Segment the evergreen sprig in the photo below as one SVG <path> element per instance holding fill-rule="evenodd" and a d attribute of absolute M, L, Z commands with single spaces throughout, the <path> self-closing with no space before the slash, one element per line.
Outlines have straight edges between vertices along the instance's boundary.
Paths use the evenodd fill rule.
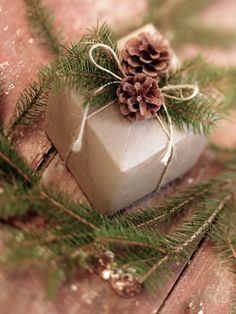
<path fill-rule="evenodd" d="M 52 87 L 54 91 L 63 88 L 69 88 L 74 90 L 84 96 L 84 103 L 90 102 L 91 106 L 98 106 L 116 98 L 116 94 L 117 82 L 113 85 L 114 79 L 111 74 L 102 71 L 93 64 L 92 63 L 89 58 L 89 50 L 92 45 L 96 43 L 101 43 L 109 46 L 118 54 L 117 47 L 114 35 L 109 28 L 106 23 L 101 25 L 88 31 L 81 40 L 79 43 L 73 43 L 69 46 L 64 48 L 66 52 L 65 55 L 60 58 L 58 62 L 49 69 L 49 73 L 54 73 L 54 79 Z M 103 49 L 97 49 L 94 53 L 95 60 L 99 65 L 116 74 L 121 75 L 112 55 L 107 51 Z M 106 84 L 110 84 L 96 95 L 94 94 L 98 89 Z"/>
<path fill-rule="evenodd" d="M 64 46 L 64 55 L 60 56 L 57 62 L 41 69 L 38 82 L 34 82 L 27 88 L 23 92 L 18 101 L 16 111 L 11 122 L 9 134 L 19 124 L 31 123 L 40 118 L 46 107 L 47 98 L 50 87 L 54 93 L 63 88 L 71 89 L 83 96 L 83 101 L 84 105 L 89 104 L 94 107 L 98 107 L 113 101 L 117 101 L 117 97 L 116 93 L 118 81 L 109 73 L 101 70 L 92 63 L 89 57 L 89 50 L 94 43 L 101 43 L 110 46 L 118 56 L 117 44 L 114 35 L 105 22 L 104 24 L 88 31 L 78 43 L 73 43 L 68 46 Z M 196 57 L 185 61 L 177 71 L 171 72 L 168 78 L 160 82 L 160 86 L 166 85 L 191 84 L 198 84 L 201 92 L 194 98 L 187 101 L 182 101 L 166 98 L 166 102 L 171 118 L 179 128 L 191 130 L 196 133 L 205 134 L 209 134 L 214 127 L 216 122 L 222 117 L 225 111 L 225 106 L 229 107 L 232 98 L 232 90 L 227 69 L 214 66 L 207 63 L 200 57 Z M 104 49 L 98 48 L 94 53 L 95 60 L 99 65 L 121 77 L 123 77 L 112 55 Z M 160 113 L 166 118 L 165 112 L 161 108 Z"/>
<path fill-rule="evenodd" d="M 135 275 L 141 283 L 151 287 L 157 278 L 162 279 L 169 274 L 173 262 L 189 259 L 203 236 L 211 232 L 215 239 L 224 237 L 222 230 L 218 232 L 216 228 L 224 226 L 227 230 L 227 218 L 223 224 L 220 219 L 225 212 L 231 213 L 234 209 L 232 199 L 235 194 L 235 168 L 226 173 L 190 188 L 169 199 L 156 208 L 152 208 L 130 216 L 111 219 L 83 205 L 74 203 L 70 199 L 42 186 L 36 177 L 14 150 L 2 133 L 1 141 L 0 170 L 0 177 L 1 187 L 3 191 L 0 196 L 0 217 L 2 221 L 20 219 L 30 213 L 34 213 L 44 221 L 43 228 L 33 224 L 24 230 L 12 230 L 12 236 L 7 243 L 7 250 L 2 260 L 6 262 L 21 262 L 40 264 L 44 264 L 51 276 L 53 287 L 53 277 L 56 285 L 68 274 L 69 268 L 76 269 L 79 265 L 92 268 L 90 261 L 92 257 L 105 248 L 112 250 L 115 254 L 117 267 L 131 273 L 135 270 Z M 191 206 L 193 211 L 178 228 L 171 232 L 163 233 L 161 225 L 172 220 L 179 214 L 187 213 Z"/>
<path fill-rule="evenodd" d="M 58 285 L 67 273 L 80 265 L 90 267 L 90 258 L 100 250 L 108 248 L 114 251 L 118 267 L 135 273 L 141 283 L 146 284 L 152 283 L 156 277 L 161 278 L 170 271 L 171 263 L 184 259 L 189 259 L 202 237 L 210 233 L 222 255 L 235 268 L 235 244 L 233 216 L 234 207 L 232 200 L 235 194 L 235 171 L 236 153 L 226 152 L 230 162 L 227 167 L 227 173 L 191 188 L 169 199 L 158 208 L 151 208 L 125 218 L 121 217 L 112 220 L 83 205 L 74 203 L 70 199 L 42 186 L 37 177 L 19 156 L 1 131 L 0 136 L 0 220 L 7 223 L 14 218 L 21 219 L 31 213 L 43 218 L 44 224 L 43 228 L 33 223 L 31 228 L 11 229 L 12 235 L 8 242 L 5 262 L 10 261 L 26 261 L 30 263 L 45 264 L 51 279 L 50 286 Z M 55 88 L 68 87 L 84 92 L 86 101 L 91 99 L 88 95 L 90 91 L 110 82 L 112 78 L 108 75 L 102 75 L 88 63 L 86 52 L 93 42 L 100 42 L 108 44 L 117 52 L 116 44 L 109 29 L 105 24 L 100 28 L 96 28 L 82 39 L 80 43 L 65 47 L 66 52 L 56 64 L 42 70 L 40 74 L 45 80 L 35 82 L 24 91 L 17 106 L 19 110 L 11 124 L 11 131 L 20 123 L 30 123 L 45 110 L 46 94 L 53 79 Z M 221 81 L 226 75 L 225 70 L 203 64 L 194 58 L 183 65 L 181 69 L 169 78 L 171 83 L 197 81 L 208 96 L 195 102 L 184 104 L 169 103 L 171 116 L 177 125 L 203 133 L 208 133 L 210 127 L 218 117 L 218 113 L 225 111 L 221 97 L 222 93 L 228 95 L 230 90 L 228 83 Z M 36 30 L 56 53 L 60 52 L 58 37 L 51 33 L 52 20 L 40 1 L 26 0 L 29 17 Z M 193 214 L 171 233 L 164 234 L 159 228 L 159 222 L 166 223 L 180 214 L 186 213 L 192 205 Z M 109 86 L 109 93 L 107 90 L 93 98 L 93 105 L 98 106 L 114 98 L 115 86 Z M 96 58 L 103 66 L 113 71 L 118 70 L 110 55 L 97 50 Z M 220 96 L 215 90 L 214 85 L 220 82 L 223 87 Z M 183 104 L 188 108 L 181 112 Z M 170 16 L 167 7 L 165 16 Z M 230 102 L 229 96 L 226 102 Z"/>
<path fill-rule="evenodd" d="M 18 125 L 31 124 L 39 120 L 42 116 L 42 114 L 45 110 L 49 94 L 51 80 L 44 75 L 43 74 L 43 68 L 39 72 L 38 79 L 33 81 L 23 90 L 18 99 L 16 105 L 13 115 L 8 126 L 8 135 L 11 135 Z M 52 49 L 52 50 L 58 57 L 61 50 L 61 36 L 53 27 L 54 16 L 49 8 L 43 4 L 41 0 L 24 0 L 26 7 L 27 17 L 32 30 L 35 36 L 39 38 L 42 42 Z"/>
<path fill-rule="evenodd" d="M 46 108 L 48 99 L 50 87 L 50 82 L 47 78 L 43 77 L 39 77 L 38 81 L 34 81 L 31 83 L 24 89 L 16 103 L 16 108 L 10 121 L 8 128 L 8 134 L 10 135 L 15 129 L 19 125 L 27 125 L 39 120 L 42 118 L 42 114 Z"/>
<path fill-rule="evenodd" d="M 59 55 L 61 47 L 60 45 L 61 39 L 61 34 L 57 31 L 53 30 L 54 17 L 51 11 L 48 7 L 43 4 L 41 0 L 24 0 L 26 7 L 27 17 L 29 21 L 32 30 L 36 37 L 38 37 L 41 41 L 43 43 L 50 47 L 56 55 Z"/>
<path fill-rule="evenodd" d="M 160 86 L 184 84 L 198 84 L 200 91 L 199 95 L 188 101 L 182 101 L 166 98 L 166 103 L 171 117 L 178 127 L 186 129 L 202 134 L 209 134 L 215 124 L 224 114 L 232 99 L 232 87 L 228 78 L 228 69 L 217 67 L 207 63 L 200 57 L 196 57 L 185 61 L 179 69 L 170 73 L 168 78 L 160 82 Z M 119 56 L 113 34 L 105 23 L 100 28 L 94 29 L 84 36 L 79 43 L 64 47 L 66 51 L 65 55 L 60 58 L 58 62 L 47 69 L 44 75 L 54 77 L 53 84 L 54 91 L 64 88 L 73 89 L 84 96 L 84 104 L 90 103 L 90 105 L 97 107 L 106 104 L 110 101 L 117 101 L 116 89 L 118 84 L 113 84 L 114 79 L 109 73 L 102 71 L 93 64 L 89 58 L 89 49 L 93 43 L 103 43 L 110 46 Z M 110 53 L 101 49 L 97 49 L 95 57 L 96 62 L 103 67 L 122 77 L 113 58 Z M 103 86 L 107 86 L 96 95 L 96 90 Z M 159 112 L 165 117 L 164 109 Z"/>
<path fill-rule="evenodd" d="M 199 88 L 200 92 L 196 97 L 188 101 L 175 101 L 171 99 L 166 99 L 166 103 L 168 107 L 171 116 L 176 125 L 180 128 L 187 129 L 196 133 L 205 134 L 209 134 L 215 126 L 217 121 L 224 117 L 236 99 L 234 90 L 230 76 L 230 69 L 223 67 L 215 66 L 204 61 L 200 55 L 194 58 L 185 60 L 180 69 L 170 75 L 168 83 L 173 85 L 182 84 L 197 84 Z"/>

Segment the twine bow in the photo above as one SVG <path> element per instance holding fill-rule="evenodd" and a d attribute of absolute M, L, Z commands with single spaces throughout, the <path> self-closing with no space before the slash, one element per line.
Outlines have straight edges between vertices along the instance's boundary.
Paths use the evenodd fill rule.
<path fill-rule="evenodd" d="M 173 125 L 171 117 L 165 104 L 163 102 L 162 106 L 167 117 L 168 129 L 167 129 L 160 116 L 161 115 L 156 114 L 155 116 L 159 122 L 168 139 L 168 142 L 165 154 L 164 155 L 161 160 L 161 163 L 164 164 L 164 169 L 160 179 L 157 185 L 157 190 L 160 188 L 163 181 L 164 176 L 171 161 L 173 155 L 174 149 L 174 142 Z M 114 77 L 116 80 L 103 85 L 99 88 L 92 94 L 91 99 L 99 93 L 108 86 L 115 84 L 120 84 L 123 78 L 119 76 L 111 71 L 105 68 L 100 65 L 94 60 L 93 53 L 95 49 L 101 48 L 109 52 L 113 57 L 123 77 L 127 77 L 125 73 L 118 57 L 114 50 L 110 46 L 101 43 L 97 43 L 92 45 L 89 50 L 89 58 L 92 63 L 98 68 Z M 196 97 L 199 93 L 199 89 L 197 85 L 189 84 L 181 84 L 179 85 L 167 85 L 161 88 L 162 94 L 166 98 L 182 101 L 187 101 L 192 99 Z M 79 130 L 78 135 L 72 146 L 72 152 L 79 152 L 82 147 L 83 138 L 86 122 L 90 117 L 96 115 L 96 114 L 110 106 L 113 102 L 110 103 L 97 110 L 89 115 L 90 101 L 87 104 L 84 110 L 83 116 Z M 180 96 L 168 94 L 169 91 L 179 92 Z M 185 91 L 189 91 L 191 92 L 189 96 L 184 96 L 183 93 Z"/>

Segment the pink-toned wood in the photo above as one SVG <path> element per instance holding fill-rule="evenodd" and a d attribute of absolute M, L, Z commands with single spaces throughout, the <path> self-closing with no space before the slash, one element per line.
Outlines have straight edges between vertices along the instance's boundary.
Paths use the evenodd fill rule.
<path fill-rule="evenodd" d="M 86 198 L 83 194 L 75 180 L 65 166 L 63 162 L 58 155 L 52 160 L 50 164 L 45 170 L 42 175 L 42 180 L 43 184 L 61 192 L 67 194 L 75 201 L 85 204 L 89 204 L 89 203 Z M 61 182 L 61 184 L 58 183 Z"/>
<path fill-rule="evenodd" d="M 46 285 L 41 276 L 35 271 L 20 271 L 15 274 L 14 271 L 2 271 L 2 285 L 0 281 L 0 288 L 5 286 L 7 290 L 14 291 L 16 304 L 17 304 L 22 297 L 22 307 L 26 310 L 26 304 L 28 305 L 26 314 L 31 313 L 30 310 L 35 309 L 34 314 L 44 313 L 49 308 L 59 314 L 71 314 L 75 313 L 88 314 L 92 313 L 96 314 L 111 313 L 117 314 L 124 313 L 131 313 L 140 314 L 145 313 L 149 314 L 154 313 L 159 309 L 174 285 L 186 264 L 173 265 L 173 274 L 167 282 L 151 294 L 146 291 L 134 298 L 128 299 L 122 299 L 113 292 L 108 284 L 92 274 L 85 274 L 79 275 L 70 282 L 64 284 L 57 297 L 53 302 L 42 302 L 42 294 Z M 76 200 L 86 202 L 86 200 L 81 191 L 68 171 L 57 156 L 43 173 L 43 183 L 54 188 L 59 188 Z M 210 166 L 211 160 L 211 154 L 206 154 L 189 174 L 180 181 L 169 187 L 165 192 L 167 194 L 184 186 L 190 185 L 200 178 L 210 176 L 218 170 L 214 167 Z M 156 192 L 132 205 L 132 210 L 149 206 L 156 206 L 159 201 L 160 197 Z M 0 292 L 0 311 L 2 302 L 3 309 L 7 308 L 7 304 L 11 302 L 11 296 L 5 294 L 2 297 Z M 31 282 L 37 282 L 36 286 L 39 291 L 29 292 Z M 21 306 L 19 313 L 17 306 L 11 303 L 12 314 L 18 313 L 21 314 Z M 16 290 L 18 286 L 22 286 L 20 290 Z M 11 278 L 15 278 L 14 283 Z M 26 280 L 26 275 L 29 276 Z"/>
<path fill-rule="evenodd" d="M 164 305 L 158 313 L 163 314 L 174 313 L 197 314 L 230 314 L 230 300 L 231 290 L 230 288 L 233 283 L 233 277 L 226 266 L 224 266 L 215 251 L 212 243 L 208 239 L 199 250 L 191 263 L 179 280 L 177 284 Z"/>
<path fill-rule="evenodd" d="M 0 120 L 7 125 L 15 107 L 16 102 L 21 92 L 30 81 L 32 79 L 36 78 L 39 66 L 47 63 L 53 57 L 51 53 L 38 45 L 30 33 L 25 17 L 25 11 L 23 1 L 11 1 L 1 0 L 0 5 L 0 52 L 0 69 L 1 77 L 5 78 L 5 92 L 4 103 L 0 113 Z M 18 132 L 17 141 L 17 148 L 22 154 L 33 168 L 35 168 L 49 148 L 50 144 L 39 124 L 34 126 L 34 128 L 23 128 Z"/>
<path fill-rule="evenodd" d="M 221 28 L 221 30 L 227 29 L 234 30 L 236 29 L 236 20 L 235 16 L 236 8 L 236 0 L 225 0 L 227 1 L 220 0 L 216 0 L 214 5 L 210 6 L 203 12 L 201 12 L 200 16 L 196 17 L 197 20 L 201 21 L 201 24 L 212 27 L 216 27 Z M 208 46 L 203 48 L 194 43 L 183 45 L 180 50 L 179 55 L 185 58 L 186 54 L 190 56 L 194 56 L 198 53 L 203 54 L 210 62 L 214 62 L 221 65 L 236 65 L 236 60 L 235 56 L 236 46 L 234 39 L 232 39 L 233 43 L 228 49 Z"/>
<path fill-rule="evenodd" d="M 235 137 L 236 131 L 236 126 L 235 122 L 236 118 L 236 112 L 231 112 L 227 120 L 220 121 L 219 126 L 216 131 L 213 138 L 213 143 L 223 146 L 234 147 L 236 146 L 236 135 Z"/>
<path fill-rule="evenodd" d="M 13 271 L 0 270 L 0 313 L 17 314 L 39 314 L 43 313 L 58 314 L 123 313 L 146 314 L 157 313 L 161 309 L 161 314 L 178 313 L 227 313 L 229 306 L 229 291 L 232 278 L 222 267 L 211 245 L 207 242 L 196 254 L 191 265 L 184 273 L 182 279 L 178 280 L 184 265 L 175 266 L 173 275 L 170 279 L 162 288 L 151 295 L 146 292 L 135 298 L 128 300 L 121 299 L 115 295 L 108 285 L 95 276 L 90 274 L 80 275 L 69 283 L 65 283 L 54 301 L 47 301 L 44 297 L 45 284 L 41 275 L 37 272 L 29 269 Z M 20 92 L 30 79 L 36 76 L 38 66 L 53 57 L 50 53 L 39 46 L 29 33 L 24 14 L 23 0 L 0 0 L 0 66 L 6 79 L 7 92 L 4 110 L 0 115 L 6 124 L 12 113 L 17 98 Z M 56 12 L 56 24 L 61 26 L 65 31 L 65 39 L 74 39 L 81 35 L 85 27 L 90 26 L 99 18 L 108 20 L 114 28 L 123 26 L 124 12 L 129 11 L 129 20 L 132 24 L 145 8 L 145 1 L 103 0 L 74 0 L 70 1 L 60 0 L 45 0 Z M 32 128 L 22 128 L 18 133 L 16 138 L 18 150 L 23 154 L 32 167 L 36 168 L 50 147 L 50 143 L 42 131 L 40 124 Z M 43 183 L 66 192 L 79 201 L 86 202 L 86 199 L 77 185 L 57 156 L 54 159 L 43 173 Z M 223 122 L 214 139 L 217 144 L 225 143 L 232 146 L 236 142 L 234 122 Z M 204 16 L 218 15 L 219 10 L 226 13 L 220 22 L 225 20 L 234 13 L 235 0 L 219 0 Z M 132 209 L 156 205 L 159 198 L 158 194 L 153 194 L 133 205 Z M 204 50 L 205 54 L 216 61 L 220 60 L 227 64 L 228 51 Z M 192 184 L 198 176 L 201 163 L 179 184 L 169 189 L 176 189 L 183 185 Z M 212 156 L 207 154 L 203 160 L 206 170 L 203 175 L 207 176 L 216 172 Z M 181 52 L 181 56 L 196 53 L 197 47 L 187 46 Z M 224 280 L 220 277 L 221 273 L 225 275 Z M 166 304 L 162 307 L 163 302 L 167 299 Z M 224 291 L 220 296 L 219 291 Z M 213 265 L 209 269 L 207 265 Z M 200 288 L 205 289 L 201 293 Z M 196 293 L 196 298 L 192 298 Z"/>
<path fill-rule="evenodd" d="M 73 40 L 78 40 L 87 29 L 95 26 L 97 22 L 101 23 L 107 21 L 109 25 L 116 33 L 124 30 L 128 27 L 138 25 L 140 24 L 140 17 L 145 13 L 147 6 L 146 0 L 141 0 L 137 1 L 133 0 L 128 1 L 122 0 L 118 2 L 117 0 L 72 0 L 68 1 L 62 0 L 47 0 L 47 4 L 51 6 L 56 13 L 55 25 L 60 27 L 61 25 L 65 35 L 65 39 L 70 41 Z M 125 11 L 129 13 L 129 19 L 124 18 Z"/>
<path fill-rule="evenodd" d="M 36 78 L 39 67 L 46 64 L 55 57 L 52 52 L 39 45 L 37 39 L 33 38 L 30 32 L 26 19 L 25 12 L 25 8 L 23 0 L 0 0 L 0 76 L 5 78 L 5 98 L 4 105 L 0 112 L 0 120 L 7 126 L 14 110 L 16 102 L 21 92 L 28 84 L 32 80 Z M 136 21 L 138 23 L 141 15 L 145 12 L 146 6 L 145 0 L 140 0 L 137 2 L 133 0 L 128 1 L 122 0 L 118 3 L 114 0 L 110 1 L 78 0 L 69 1 L 57 0 L 47 0 L 46 3 L 54 10 L 56 18 L 55 22 L 55 26 L 59 26 L 64 32 L 64 37 L 65 41 L 79 39 L 87 27 L 95 26 L 98 20 L 102 21 L 107 20 L 116 32 Z M 50 148 L 51 144 L 42 129 L 42 121 L 32 127 L 27 127 L 19 128 L 15 137 L 18 151 L 23 155 L 32 168 L 36 169 Z M 130 11 L 129 20 L 123 23 L 123 12 Z"/>

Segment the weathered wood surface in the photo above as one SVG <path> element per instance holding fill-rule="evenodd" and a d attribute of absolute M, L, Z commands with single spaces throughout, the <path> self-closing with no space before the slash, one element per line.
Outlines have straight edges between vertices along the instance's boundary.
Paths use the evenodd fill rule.
<path fill-rule="evenodd" d="M 174 289 L 159 313 L 161 314 L 174 313 L 184 313 L 188 314 L 193 313 L 197 313 L 201 314 L 206 313 L 223 314 L 230 313 L 230 284 L 233 284 L 232 274 L 228 271 L 227 267 L 223 267 L 219 258 L 216 254 L 212 244 L 208 239 L 198 251 L 191 264 L 187 268 L 180 278 Z"/>
<path fill-rule="evenodd" d="M 151 295 L 145 292 L 136 298 L 128 300 L 121 299 L 114 294 L 108 285 L 95 276 L 88 274 L 74 278 L 73 282 L 65 283 L 54 302 L 44 300 L 44 283 L 42 278 L 35 270 L 0 271 L 0 313 L 19 314 L 28 314 L 48 313 L 52 314 L 123 313 L 145 314 L 158 313 L 166 314 L 173 313 L 229 313 L 230 286 L 232 281 L 232 276 L 227 272 L 219 261 L 211 243 L 207 241 L 193 257 L 193 262 L 182 271 L 185 265 L 175 266 L 174 274 L 162 289 Z M 7 93 L 1 118 L 6 124 L 9 120 L 20 92 L 27 84 L 29 80 L 35 78 L 38 67 L 54 57 L 44 47 L 40 47 L 30 34 L 25 18 L 23 0 L 0 0 L 0 64 L 3 74 L 6 78 Z M 85 28 L 95 24 L 98 18 L 107 20 L 114 28 L 123 26 L 124 12 L 129 11 L 129 21 L 139 21 L 139 17 L 145 9 L 145 0 L 136 1 L 94 0 L 74 0 L 69 2 L 62 0 L 47 0 L 46 2 L 56 11 L 56 24 L 61 25 L 65 32 L 65 38 L 69 40 L 74 39 L 81 35 Z M 16 135 L 17 148 L 33 168 L 37 167 L 50 148 L 50 143 L 41 128 L 42 122 L 36 126 L 19 130 Z M 78 201 L 87 202 L 85 198 L 75 182 L 57 155 L 45 170 L 43 174 L 44 183 L 58 188 L 70 194 Z M 202 20 L 207 23 L 212 23 L 215 17 L 223 16 L 217 21 L 229 27 L 235 26 L 236 21 L 235 16 L 236 4 L 234 0 L 219 0 L 202 15 Z M 188 185 L 195 181 L 199 176 L 200 169 L 204 169 L 204 177 L 214 173 L 214 162 L 211 155 L 206 154 L 192 172 L 179 183 L 169 189 L 175 189 L 180 185 Z M 235 145 L 236 141 L 235 125 L 231 122 L 224 122 L 217 132 L 214 140 L 219 144 Z M 233 58 L 228 58 L 228 52 L 218 49 L 213 51 L 206 49 L 204 54 L 220 63 L 234 62 Z M 159 198 L 157 194 L 153 194 L 133 205 L 133 209 L 157 204 Z M 180 51 L 182 57 L 195 53 L 199 48 L 194 45 L 188 45 Z M 236 51 L 233 47 L 230 56 Z"/>

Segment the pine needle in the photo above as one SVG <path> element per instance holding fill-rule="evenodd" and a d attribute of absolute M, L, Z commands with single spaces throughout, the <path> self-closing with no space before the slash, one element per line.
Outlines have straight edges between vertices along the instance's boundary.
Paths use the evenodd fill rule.
<path fill-rule="evenodd" d="M 21 124 L 25 125 L 34 123 L 36 121 L 42 118 L 42 113 L 45 111 L 49 94 L 49 81 L 43 78 L 38 81 L 33 81 L 27 88 L 23 90 L 16 104 L 16 108 L 9 124 L 8 131 L 8 135 L 12 134 L 16 127 Z"/>
<path fill-rule="evenodd" d="M 2 172 L 2 173 L 6 175 L 6 179 L 8 178 L 9 174 L 13 175 L 13 177 L 17 179 L 17 177 L 18 177 L 24 180 L 27 185 L 30 185 L 35 183 L 38 182 L 38 177 L 28 166 L 22 157 L 15 151 L 14 147 L 3 133 L 3 132 L 0 128 L 0 168 Z"/>
<path fill-rule="evenodd" d="M 45 44 L 53 50 L 56 55 L 59 55 L 61 47 L 60 45 L 61 37 L 58 32 L 53 31 L 53 26 L 54 18 L 52 13 L 49 8 L 44 5 L 41 0 L 24 0 L 26 6 L 27 16 L 33 33 L 36 37 L 40 38 L 41 42 Z"/>
<path fill-rule="evenodd" d="M 72 268 L 77 267 L 79 259 L 83 256 L 87 256 L 83 267 L 89 267 L 89 256 L 93 256 L 101 249 L 107 248 L 112 250 L 115 254 L 117 266 L 126 271 L 135 268 L 137 277 L 146 286 L 152 286 L 157 276 L 163 279 L 170 273 L 170 267 L 174 262 L 188 259 L 196 248 L 201 238 L 213 230 L 214 226 L 221 225 L 220 220 L 215 219 L 229 209 L 235 188 L 235 170 L 195 186 L 168 200 L 157 209 L 153 209 L 125 218 L 111 219 L 91 209 L 75 203 L 66 197 L 55 193 L 37 184 L 33 184 L 33 178 L 26 166 L 12 149 L 2 133 L 4 157 L 0 163 L 0 169 L 4 174 L 8 166 L 8 182 L 3 185 L 4 192 L 0 197 L 0 218 L 6 219 L 23 216 L 31 211 L 42 217 L 48 223 L 43 230 L 33 226 L 24 231 L 14 231 L 10 240 L 7 245 L 8 249 L 4 258 L 8 262 L 17 262 L 54 261 L 54 270 L 60 270 L 66 260 Z M 193 209 L 193 215 L 185 221 L 176 229 L 169 234 L 162 234 L 153 228 L 159 220 L 163 223 L 174 218 L 176 214 L 186 212 L 191 205 Z"/>

